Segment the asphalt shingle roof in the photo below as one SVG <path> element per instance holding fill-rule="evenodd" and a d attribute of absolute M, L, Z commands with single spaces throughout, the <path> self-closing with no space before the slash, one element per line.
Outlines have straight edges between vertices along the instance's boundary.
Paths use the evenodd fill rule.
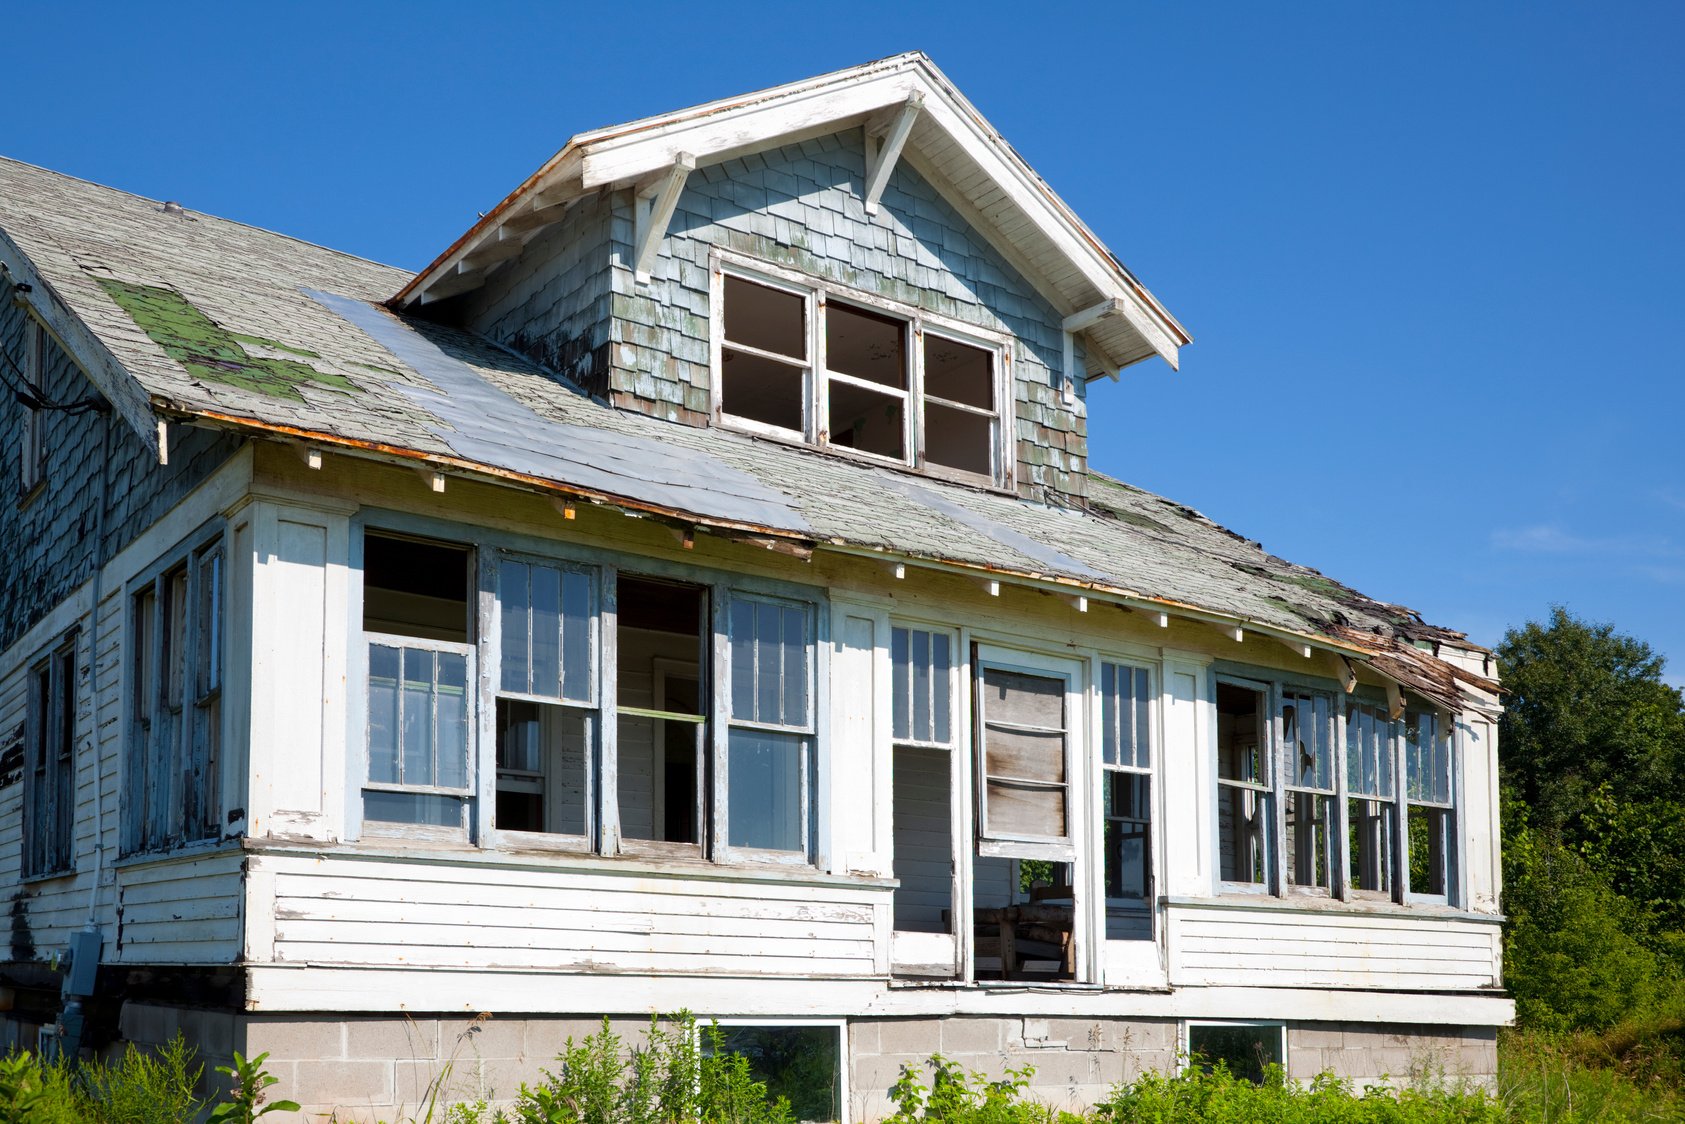
<path fill-rule="evenodd" d="M 1285 562 L 1182 505 L 1094 473 L 1086 509 L 1057 508 L 728 431 L 685 426 L 610 408 L 521 357 L 478 336 L 391 312 L 382 303 L 410 279 L 406 272 L 213 216 L 165 210 L 156 202 L 0 158 L 0 229 L 164 415 L 418 455 L 731 528 L 1060 580 L 1207 612 L 1239 622 L 1365 648 L 1398 679 L 1448 703 L 1455 695 L 1447 666 L 1418 652 L 1412 641 L 1461 640 L 1460 634 L 1428 626 L 1407 609 L 1372 600 L 1307 568 Z"/>

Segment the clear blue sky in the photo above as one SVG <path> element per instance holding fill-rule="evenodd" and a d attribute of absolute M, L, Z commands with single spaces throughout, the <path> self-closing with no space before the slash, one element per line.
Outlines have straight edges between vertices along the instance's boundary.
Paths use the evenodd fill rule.
<path fill-rule="evenodd" d="M 1490 643 L 1555 602 L 1644 638 L 1670 657 L 1669 679 L 1685 684 L 1685 72 L 1685 4 L 1177 4 L 843 5 L 402 3 L 96 5 L 39 1 L 8 6 L 0 63 L 7 94 L 0 141 L 4 155 L 416 269 L 578 131 L 923 48 L 1194 334 L 1180 373 L 1143 363 L 1091 398 L 1091 454 L 1097 467 L 1187 503 L 1291 558 Z"/>

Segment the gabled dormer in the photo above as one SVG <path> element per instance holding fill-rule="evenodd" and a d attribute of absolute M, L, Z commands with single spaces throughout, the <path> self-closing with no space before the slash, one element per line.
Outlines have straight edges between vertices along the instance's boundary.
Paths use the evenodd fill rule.
<path fill-rule="evenodd" d="M 781 87 L 578 136 L 393 298 L 394 302 L 479 331 L 531 356 L 617 406 L 692 425 L 712 425 L 937 477 L 1065 503 L 1086 494 L 1086 384 L 1156 354 L 1173 366 L 1188 335 L 922 54 L 913 53 Z"/>

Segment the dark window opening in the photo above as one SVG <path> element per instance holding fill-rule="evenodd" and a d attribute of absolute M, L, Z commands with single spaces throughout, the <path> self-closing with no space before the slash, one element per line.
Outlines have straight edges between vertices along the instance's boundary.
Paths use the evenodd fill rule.
<path fill-rule="evenodd" d="M 461 643 L 469 643 L 470 629 L 469 599 L 471 551 L 467 546 L 372 533 L 364 538 L 364 599 L 363 626 L 366 631 Z"/>
<path fill-rule="evenodd" d="M 1222 1065 L 1234 1076 L 1259 1084 L 1264 1083 L 1267 1067 L 1282 1065 L 1282 1028 L 1278 1025 L 1195 1025 L 1189 1026 L 1189 1052 L 1194 1062 L 1208 1073 Z"/>
<path fill-rule="evenodd" d="M 621 837 L 626 840 L 700 848 L 705 817 L 707 724 L 702 669 L 708 666 L 709 627 L 707 590 L 700 586 L 633 576 L 620 577 L 617 594 L 617 779 Z"/>
<path fill-rule="evenodd" d="M 1265 697 L 1263 691 L 1221 682 L 1217 687 L 1218 818 L 1220 878 L 1228 882 L 1263 884 L 1267 881 L 1271 837 L 1270 796 L 1267 763 L 1268 742 Z"/>
<path fill-rule="evenodd" d="M 802 1122 L 836 1121 L 842 1119 L 839 1061 L 841 1055 L 839 1026 L 722 1026 L 706 1028 L 701 1032 L 703 1053 L 711 1057 L 733 1053 L 746 1060 L 750 1077 L 766 1086 L 768 1100 L 788 1099 L 791 1117 Z"/>

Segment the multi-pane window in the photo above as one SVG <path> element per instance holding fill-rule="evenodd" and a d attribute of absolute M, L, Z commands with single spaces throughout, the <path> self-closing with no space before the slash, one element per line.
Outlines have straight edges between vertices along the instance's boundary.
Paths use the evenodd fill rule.
<path fill-rule="evenodd" d="M 1349 870 L 1350 888 L 1358 893 L 1391 895 L 1394 891 L 1397 820 L 1394 739 L 1395 725 L 1380 706 L 1353 702 L 1347 706 L 1346 724 Z"/>
<path fill-rule="evenodd" d="M 1147 669 L 1103 662 L 1101 672 L 1103 846 L 1105 895 L 1108 900 L 1107 933 L 1108 939 L 1151 938 L 1150 914 L 1140 912 L 1151 898 L 1151 730 L 1149 673 Z"/>
<path fill-rule="evenodd" d="M 77 691 L 76 633 L 70 634 L 54 651 L 29 670 L 26 722 L 23 874 L 27 877 L 65 872 L 73 867 L 74 777 L 75 716 Z"/>
<path fill-rule="evenodd" d="M 362 794 L 364 823 L 423 826 L 456 832 L 466 830 L 474 796 L 470 756 L 475 719 L 473 631 L 468 613 L 471 551 L 465 546 L 370 532 L 364 538 L 364 639 L 367 659 L 366 778 Z"/>
<path fill-rule="evenodd" d="M 617 579 L 616 705 L 617 767 L 615 780 L 622 852 L 701 857 L 707 840 L 708 814 L 707 785 L 710 740 L 705 671 L 710 665 L 712 650 L 710 590 L 699 584 L 622 574 Z"/>
<path fill-rule="evenodd" d="M 894 898 L 894 929 L 905 932 L 949 933 L 953 932 L 954 866 L 953 784 L 957 735 L 954 707 L 957 641 L 952 631 L 898 625 L 891 628 L 890 652 L 893 750 L 892 785 L 894 873 L 898 883 Z"/>
<path fill-rule="evenodd" d="M 720 417 L 745 428 L 852 451 L 937 474 L 990 483 L 1006 482 L 1001 374 L 1005 366 L 1004 348 L 934 324 L 916 310 L 890 307 L 823 288 L 722 272 L 718 292 L 721 335 L 717 399 Z"/>
<path fill-rule="evenodd" d="M 814 611 L 809 604 L 735 593 L 729 606 L 730 680 L 725 771 L 725 841 L 727 848 L 790 854 L 805 859 L 812 854 L 815 814 Z"/>
<path fill-rule="evenodd" d="M 496 706 L 496 825 L 499 830 L 561 835 L 580 848 L 588 846 L 593 833 L 593 778 L 590 763 L 596 717 L 596 583 L 594 571 L 505 555 L 498 560 L 496 576 L 500 631 L 500 664 Z"/>
<path fill-rule="evenodd" d="M 1401 752 L 1404 758 L 1408 853 L 1408 890 L 1411 895 L 1443 899 L 1449 895 L 1453 832 L 1450 732 L 1437 714 L 1430 711 L 1410 711 L 1404 716 Z"/>
<path fill-rule="evenodd" d="M 223 626 L 225 587 L 225 558 L 220 540 L 213 540 L 188 553 L 133 592 L 131 603 L 132 666 L 131 759 L 127 775 L 129 816 L 125 823 L 124 853 L 161 849 L 187 842 L 216 838 L 220 829 L 222 732 Z"/>
<path fill-rule="evenodd" d="M 1219 873 L 1222 882 L 1263 886 L 1269 881 L 1274 841 L 1272 778 L 1268 748 L 1267 693 L 1261 687 L 1221 682 L 1217 686 L 1217 770 Z"/>
<path fill-rule="evenodd" d="M 1334 723 L 1330 696 L 1290 689 L 1281 691 L 1279 708 L 1286 819 L 1287 877 L 1289 885 L 1304 890 L 1331 892 L 1336 861 Z"/>

